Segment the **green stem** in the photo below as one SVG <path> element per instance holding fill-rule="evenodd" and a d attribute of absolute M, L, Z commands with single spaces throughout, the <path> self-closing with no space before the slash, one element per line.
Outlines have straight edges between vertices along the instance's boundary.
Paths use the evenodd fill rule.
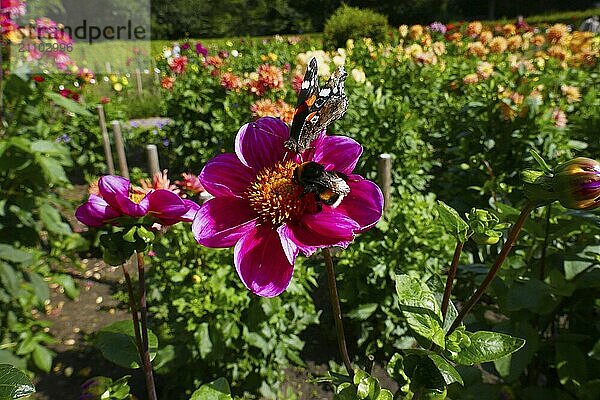
<path fill-rule="evenodd" d="M 550 224 L 552 209 L 552 204 L 548 204 L 546 211 L 546 217 L 545 234 L 543 246 L 541 255 L 540 264 L 539 279 L 543 281 L 545 277 L 545 273 L 546 259 L 547 249 L 549 242 L 549 236 Z"/>
<path fill-rule="evenodd" d="M 354 373 L 347 350 L 346 342 L 343 325 L 342 315 L 338 292 L 335 277 L 333 262 L 329 248 L 325 248 L 322 250 L 325 260 L 327 269 L 329 293 L 335 324 L 339 350 L 346 369 L 350 377 L 353 377 Z"/>
<path fill-rule="evenodd" d="M 484 280 L 476 291 L 462 308 L 459 314 L 452 324 L 446 335 L 450 335 L 460 324 L 465 317 L 481 297 L 496 275 L 516 241 L 525 221 L 531 212 L 536 206 L 531 203 L 527 203 L 521 212 L 506 241 L 502 249 Z"/>
<path fill-rule="evenodd" d="M 136 252 L 138 269 L 138 276 L 140 292 L 140 311 L 141 317 L 142 339 L 143 352 L 142 357 L 143 368 L 145 377 L 149 400 L 157 400 L 155 385 L 149 351 L 148 331 L 147 322 L 147 309 L 146 298 L 145 277 L 143 253 Z"/>
<path fill-rule="evenodd" d="M 442 302 L 441 311 L 443 320 L 445 321 L 451 293 L 453 285 L 454 280 L 456 275 L 459 259 L 463 249 L 464 243 L 460 241 L 457 241 L 451 265 L 449 269 Z"/>
<path fill-rule="evenodd" d="M 136 343 L 140 359 L 140 364 L 143 357 L 143 350 L 140 329 L 138 312 L 135 300 L 131 278 L 124 263 L 122 266 L 123 273 L 125 278 L 128 291 L 129 304 L 131 311 Z"/>

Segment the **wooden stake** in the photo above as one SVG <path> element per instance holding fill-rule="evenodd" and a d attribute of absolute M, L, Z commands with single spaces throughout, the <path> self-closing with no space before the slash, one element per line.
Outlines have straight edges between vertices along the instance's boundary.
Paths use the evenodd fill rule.
<path fill-rule="evenodd" d="M 151 177 L 154 177 L 156 173 L 160 173 L 160 168 L 158 154 L 156 145 L 151 144 L 146 146 L 147 155 L 149 171 Z"/>
<path fill-rule="evenodd" d="M 390 154 L 384 153 L 379 155 L 379 180 L 382 188 L 384 199 L 384 210 L 387 210 L 389 208 L 391 200 L 392 176 L 392 159 Z"/>
<path fill-rule="evenodd" d="M 109 74 L 113 73 L 112 72 L 112 70 L 110 62 L 107 61 L 105 64 L 106 73 Z"/>
<path fill-rule="evenodd" d="M 99 122 L 103 141 L 103 144 L 108 173 L 110 175 L 114 175 L 115 171 L 110 141 L 107 129 L 104 110 L 102 105 L 100 103 L 96 106 L 99 118 Z"/>
<path fill-rule="evenodd" d="M 111 124 L 112 124 L 113 132 L 115 140 L 115 145 L 118 157 L 119 162 L 119 166 L 121 175 L 127 179 L 129 179 L 129 174 L 124 145 L 121 130 L 120 121 L 112 121 Z"/>
<path fill-rule="evenodd" d="M 137 91 L 138 95 L 142 95 L 143 89 L 142 83 L 142 79 L 141 72 L 139 68 L 136 68 L 135 71 L 137 87 Z"/>

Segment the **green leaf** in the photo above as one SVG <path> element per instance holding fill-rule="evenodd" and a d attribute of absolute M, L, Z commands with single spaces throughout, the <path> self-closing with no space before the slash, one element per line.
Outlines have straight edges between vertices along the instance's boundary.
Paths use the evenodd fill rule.
<path fill-rule="evenodd" d="M 209 327 L 208 323 L 204 322 L 199 325 L 199 328 L 195 335 L 197 338 L 198 345 L 201 357 L 204 358 L 213 351 L 213 346 L 212 342 L 210 338 Z"/>
<path fill-rule="evenodd" d="M 38 344 L 37 343 L 32 353 L 32 357 L 33 361 L 37 368 L 47 373 L 51 370 L 52 366 L 53 354 L 51 351 L 42 345 Z"/>
<path fill-rule="evenodd" d="M 569 259 L 564 261 L 564 265 L 565 277 L 568 281 L 574 278 L 579 274 L 590 267 L 593 263 L 594 264 L 598 263 L 596 257 L 600 252 L 600 245 L 591 245 L 586 247 L 581 251 L 575 255 L 568 256 Z"/>
<path fill-rule="evenodd" d="M 531 155 L 538 164 L 542 169 L 544 171 L 548 173 L 552 173 L 552 170 L 548 165 L 545 160 L 541 157 L 539 153 L 537 153 L 534 149 L 530 149 L 529 151 Z"/>
<path fill-rule="evenodd" d="M 0 364 L 0 400 L 14 400 L 29 396 L 35 392 L 35 389 L 32 383 L 24 373 L 10 365 L 6 364 Z"/>
<path fill-rule="evenodd" d="M 461 242 L 466 242 L 469 235 L 469 226 L 460 216 L 456 210 L 439 200 L 435 208 L 438 213 L 440 221 L 448 233 L 453 235 Z"/>
<path fill-rule="evenodd" d="M 228 383 L 225 378 L 218 378 L 218 379 L 210 383 L 203 385 L 197 390 L 191 396 L 190 400 L 232 400 L 233 398 L 230 393 L 230 388 Z"/>
<path fill-rule="evenodd" d="M 31 142 L 31 151 L 34 152 L 43 153 L 51 155 L 56 155 L 60 156 L 62 155 L 66 156 L 68 153 L 65 147 L 55 142 L 50 141 L 46 140 L 39 140 Z"/>
<path fill-rule="evenodd" d="M 29 253 L 21 250 L 9 245 L 4 244 L 0 244 L 0 259 L 15 263 L 29 264 L 32 260 L 32 255 Z"/>
<path fill-rule="evenodd" d="M 435 296 L 430 290 L 425 283 L 418 279 L 405 275 L 400 275 L 396 277 L 396 288 L 400 308 L 410 327 L 416 334 L 425 339 L 436 344 L 442 348 L 445 348 L 445 335 L 442 326 L 441 312 Z"/>
<path fill-rule="evenodd" d="M 44 94 L 57 105 L 64 108 L 66 110 L 82 116 L 89 117 L 94 117 L 87 109 L 77 102 L 73 100 L 64 97 L 57 93 L 47 92 Z"/>
<path fill-rule="evenodd" d="M 367 304 L 362 304 L 347 314 L 348 318 L 362 321 L 368 319 L 376 310 L 378 306 L 378 303 L 365 303 Z"/>
<path fill-rule="evenodd" d="M 19 297 L 19 283 L 15 269 L 10 265 L 4 262 L 0 262 L 0 282 L 9 295 L 15 298 Z"/>
<path fill-rule="evenodd" d="M 72 300 L 76 298 L 79 294 L 79 289 L 76 285 L 74 279 L 69 275 L 57 275 L 53 277 L 53 281 L 58 284 L 62 286 L 66 295 Z"/>
<path fill-rule="evenodd" d="M 144 226 L 140 226 L 137 230 L 137 236 L 142 239 L 145 243 L 151 243 L 153 242 L 155 238 L 155 234 Z"/>
<path fill-rule="evenodd" d="M 72 233 L 70 225 L 62 221 L 62 217 L 56 208 L 49 204 L 50 203 L 44 202 L 39 208 L 40 219 L 44 224 L 47 230 L 50 232 L 61 235 L 68 235 Z"/>
<path fill-rule="evenodd" d="M 63 167 L 60 162 L 53 158 L 38 154 L 34 157 L 39 164 L 47 180 L 51 183 L 55 183 L 68 182 L 68 179 L 66 175 Z"/>
<path fill-rule="evenodd" d="M 138 228 L 136 227 L 138 226 L 133 226 L 122 236 L 124 240 L 130 243 L 134 243 L 136 239 L 135 238 L 135 234 Z"/>
<path fill-rule="evenodd" d="M 102 353 L 105 358 L 114 363 L 122 367 L 134 369 L 140 367 L 140 360 L 135 340 L 134 326 L 131 320 L 122 320 L 109 325 L 101 329 L 97 334 L 94 344 Z M 149 330 L 148 333 L 149 349 L 151 361 L 155 357 L 158 347 L 158 340 L 155 334 Z"/>
<path fill-rule="evenodd" d="M 567 342 L 558 342 L 556 345 L 556 368 L 561 385 L 565 385 L 571 382 L 578 386 L 583 386 L 588 379 L 588 369 L 586 360 L 586 356 L 576 344 Z"/>
<path fill-rule="evenodd" d="M 11 352 L 12 351 L 0 349 L 0 364 L 9 364 L 19 369 L 27 369 L 27 359 L 18 357 Z"/>
<path fill-rule="evenodd" d="M 435 353 L 431 353 L 427 355 L 433 362 L 438 369 L 443 378 L 447 385 L 456 382 L 461 383 L 459 384 L 464 385 L 462 378 L 456 369 L 445 359 L 441 356 Z"/>
<path fill-rule="evenodd" d="M 50 291 L 47 282 L 38 274 L 34 272 L 28 272 L 29 280 L 34 290 L 34 292 L 40 303 L 42 304 L 50 298 Z"/>
<path fill-rule="evenodd" d="M 393 400 L 393 396 L 392 392 L 386 389 L 382 389 L 378 396 L 373 400 Z"/>
<path fill-rule="evenodd" d="M 510 311 L 515 311 L 525 309 L 541 314 L 546 314 L 552 311 L 558 300 L 553 297 L 551 287 L 543 282 L 535 279 L 522 282 L 515 282 L 510 288 L 506 296 L 506 309 Z"/>
<path fill-rule="evenodd" d="M 456 355 L 448 357 L 453 361 L 459 364 L 470 365 L 497 360 L 520 349 L 525 344 L 525 340 L 501 333 L 486 331 L 479 331 L 474 333 L 465 332 L 470 335 L 470 344 L 466 347 L 462 348 Z"/>

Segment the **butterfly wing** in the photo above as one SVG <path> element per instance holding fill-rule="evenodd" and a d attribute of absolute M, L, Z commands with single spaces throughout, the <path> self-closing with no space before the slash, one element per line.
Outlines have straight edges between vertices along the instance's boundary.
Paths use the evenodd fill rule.
<path fill-rule="evenodd" d="M 311 108 L 316 100 L 319 92 L 318 81 L 318 68 L 316 58 L 313 57 L 309 63 L 309 64 L 301 85 L 301 89 L 298 96 L 298 100 L 294 116 L 290 130 L 290 139 L 285 143 L 285 147 L 295 152 L 299 152 L 297 148 L 303 126 L 309 113 Z"/>
<path fill-rule="evenodd" d="M 332 75 L 325 86 L 319 90 L 318 94 L 307 112 L 300 130 L 294 151 L 299 153 L 309 148 L 312 141 L 318 137 L 321 131 L 334 121 L 342 117 L 346 111 L 348 106 L 348 100 L 344 92 L 344 84 L 347 74 L 343 67 L 339 67 Z"/>

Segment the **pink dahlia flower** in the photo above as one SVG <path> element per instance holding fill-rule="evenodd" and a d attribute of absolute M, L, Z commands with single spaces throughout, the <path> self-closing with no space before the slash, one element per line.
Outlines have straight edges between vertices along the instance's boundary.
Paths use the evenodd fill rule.
<path fill-rule="evenodd" d="M 163 189 L 149 191 L 145 193 L 138 189 L 132 187 L 129 180 L 119 176 L 108 175 L 99 178 L 97 194 L 91 193 L 87 202 L 80 206 L 76 211 L 75 215 L 78 220 L 88 226 L 97 227 L 107 224 L 117 225 L 119 217 L 127 216 L 135 218 L 150 217 L 152 222 L 157 222 L 162 225 L 170 225 L 180 222 L 191 222 L 199 208 L 198 204 L 190 200 L 183 199 L 171 191 Z"/>
<path fill-rule="evenodd" d="M 208 162 L 200 174 L 200 180 L 206 191 L 215 197 L 202 205 L 195 218 L 192 229 L 199 244 L 209 247 L 222 248 L 234 246 L 234 262 L 241 281 L 255 294 L 266 297 L 277 296 L 288 287 L 293 273 L 294 262 L 299 252 L 309 255 L 321 248 L 332 246 L 346 247 L 357 234 L 375 225 L 382 215 L 383 197 L 377 185 L 352 172 L 363 149 L 355 140 L 342 136 L 326 136 L 324 132 L 313 142 L 312 147 L 299 156 L 287 151 L 283 146 L 290 134 L 288 126 L 277 118 L 265 117 L 243 126 L 238 132 L 235 143 L 235 153 L 220 154 Z M 294 172 L 298 165 L 308 160 L 322 164 L 327 171 L 336 171 L 346 176 L 350 192 L 335 209 L 324 204 L 318 205 L 316 196 L 306 192 L 294 179 Z"/>

